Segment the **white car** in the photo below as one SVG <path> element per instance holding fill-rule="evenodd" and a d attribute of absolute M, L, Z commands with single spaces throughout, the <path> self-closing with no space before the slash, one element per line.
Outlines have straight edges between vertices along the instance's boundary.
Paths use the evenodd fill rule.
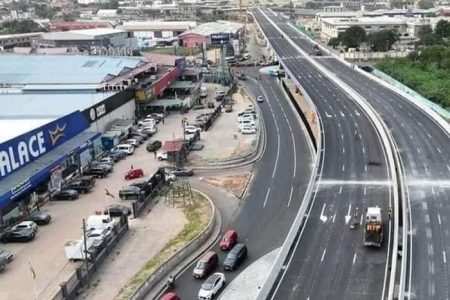
<path fill-rule="evenodd" d="M 104 163 L 113 165 L 114 164 L 114 160 L 110 157 L 105 157 L 97 161 L 101 162 L 99 163 Z"/>
<path fill-rule="evenodd" d="M 206 280 L 202 285 L 200 290 L 198 294 L 198 300 L 208 300 L 213 299 L 224 286 L 226 282 L 225 275 L 222 273 L 217 272 L 209 276 Z"/>
<path fill-rule="evenodd" d="M 201 130 L 201 129 L 195 126 L 190 125 L 186 125 L 188 126 L 185 126 L 185 133 L 188 134 L 193 134 L 197 132 L 200 132 Z"/>
<path fill-rule="evenodd" d="M 217 92 L 216 90 L 216 96 L 224 96 L 227 94 L 225 93 L 227 92 L 223 91 L 218 90 Z"/>
<path fill-rule="evenodd" d="M 157 158 L 159 161 L 166 160 L 167 160 L 168 154 L 167 156 L 167 152 L 158 152 L 157 154 Z"/>
<path fill-rule="evenodd" d="M 245 120 L 253 120 L 255 119 L 253 115 L 249 114 L 245 114 L 243 115 L 239 117 L 238 117 L 237 121 L 240 122 L 241 122 Z"/>
<path fill-rule="evenodd" d="M 241 131 L 242 134 L 255 134 L 256 132 L 256 127 L 246 126 L 242 128 Z"/>
<path fill-rule="evenodd" d="M 258 96 L 257 98 L 257 102 L 260 103 L 264 102 L 264 98 L 262 96 Z"/>
<path fill-rule="evenodd" d="M 243 120 L 238 122 L 238 126 L 240 127 L 247 126 L 245 125 L 250 126 L 256 126 L 256 124 L 255 120 L 249 119 L 245 119 Z"/>
<path fill-rule="evenodd" d="M 246 110 L 249 110 L 254 111 L 254 107 L 253 104 L 248 104 L 246 108 Z"/>
<path fill-rule="evenodd" d="M 140 132 L 145 131 L 150 133 L 153 134 L 157 132 L 157 127 L 155 126 L 144 126 L 140 128 Z"/>
<path fill-rule="evenodd" d="M 114 236 L 114 232 L 110 230 L 106 229 L 93 229 L 95 230 L 87 231 L 86 236 L 88 238 L 94 239 L 105 240 L 109 242 Z"/>
<path fill-rule="evenodd" d="M 134 146 L 134 147 L 138 147 L 140 145 L 140 141 L 138 139 L 130 138 L 132 139 L 127 139 L 126 142 L 128 144 L 130 144 Z"/>
<path fill-rule="evenodd" d="M 12 227 L 13 232 L 14 230 L 27 229 L 31 229 L 35 232 L 37 231 L 38 227 L 36 223 L 32 221 L 23 221 L 18 224 Z"/>
<path fill-rule="evenodd" d="M 134 146 L 130 144 L 120 144 L 111 149 L 112 152 L 114 152 L 118 150 L 124 151 L 127 155 L 130 155 L 134 153 Z"/>
<path fill-rule="evenodd" d="M 155 126 L 157 123 L 155 119 L 151 118 L 147 118 L 138 122 L 138 126 L 142 127 L 145 126 Z"/>

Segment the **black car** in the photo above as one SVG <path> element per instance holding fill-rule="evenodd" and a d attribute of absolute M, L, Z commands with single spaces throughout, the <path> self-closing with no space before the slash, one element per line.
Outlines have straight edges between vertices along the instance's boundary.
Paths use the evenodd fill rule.
<path fill-rule="evenodd" d="M 64 189 L 70 189 L 78 191 L 80 193 L 87 193 L 91 190 L 92 186 L 89 182 L 84 181 L 80 180 L 75 180 L 71 182 L 64 186 Z"/>
<path fill-rule="evenodd" d="M 30 228 L 26 228 L 24 229 L 10 230 L 5 232 L 0 238 L 1 242 L 5 243 L 12 242 L 28 242 L 34 239 L 35 235 L 35 231 Z"/>
<path fill-rule="evenodd" d="M 247 256 L 247 246 L 241 243 L 237 243 L 228 254 L 223 263 L 223 266 L 224 270 L 230 271 L 234 271 L 239 265 Z"/>
<path fill-rule="evenodd" d="M 28 221 L 32 221 L 36 223 L 38 225 L 46 225 L 50 223 L 51 219 L 51 218 L 50 214 L 40 211 L 39 211 L 32 213 L 27 219 Z"/>
<path fill-rule="evenodd" d="M 150 185 L 152 184 L 145 180 L 138 180 L 140 181 L 136 181 L 129 185 L 132 186 L 136 186 L 140 188 L 141 190 L 145 192 L 145 195 L 148 195 L 151 191 L 152 186 Z"/>
<path fill-rule="evenodd" d="M 131 213 L 131 209 L 128 207 L 124 205 L 118 204 L 112 204 L 105 208 L 104 213 L 104 214 L 108 214 L 108 211 L 111 218 L 112 217 L 120 217 L 124 215 L 130 215 Z"/>
<path fill-rule="evenodd" d="M 167 172 L 168 172 L 175 175 L 176 176 L 181 176 L 179 177 L 188 176 L 192 176 L 194 173 L 192 169 L 188 168 L 170 167 L 168 167 L 166 168 Z"/>
<path fill-rule="evenodd" d="M 81 181 L 86 185 L 93 187 L 95 184 L 96 180 L 94 176 L 83 176 L 76 179 Z"/>
<path fill-rule="evenodd" d="M 160 149 L 162 145 L 161 141 L 157 140 L 153 140 L 155 141 L 149 141 L 146 146 L 147 151 L 152 152 L 156 151 Z"/>
<path fill-rule="evenodd" d="M 85 175 L 89 175 L 93 176 L 97 178 L 103 178 L 107 176 L 108 172 L 109 171 L 105 168 L 100 166 L 94 166 L 96 167 L 91 167 L 86 170 L 83 174 Z"/>
<path fill-rule="evenodd" d="M 148 139 L 148 135 L 143 133 L 136 132 L 132 132 L 134 133 L 129 134 L 129 138 L 134 138 L 141 139 L 142 142 L 142 140 L 146 140 Z"/>
<path fill-rule="evenodd" d="M 135 186 L 125 186 L 127 187 L 122 187 L 119 192 L 119 197 L 124 200 L 126 200 L 133 199 L 138 200 L 142 199 L 145 194 L 145 191 L 142 191 L 139 187 Z"/>
<path fill-rule="evenodd" d="M 52 200 L 56 201 L 59 200 L 74 200 L 79 198 L 79 194 L 78 191 L 70 189 L 62 189 L 62 190 L 54 192 L 52 195 Z"/>
<path fill-rule="evenodd" d="M 6 265 L 6 264 L 10 263 L 13 259 L 13 254 L 10 252 L 6 250 L 0 249 L 0 270 L 2 270 Z"/>

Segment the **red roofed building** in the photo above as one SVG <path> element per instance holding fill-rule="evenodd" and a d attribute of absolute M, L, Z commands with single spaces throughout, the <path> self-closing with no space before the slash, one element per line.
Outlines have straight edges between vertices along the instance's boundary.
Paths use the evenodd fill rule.
<path fill-rule="evenodd" d="M 187 153 L 185 145 L 182 140 L 175 140 L 173 141 L 166 141 L 163 146 L 162 149 L 163 152 L 167 152 L 167 160 L 172 163 L 173 163 L 177 166 L 183 166 L 186 161 Z"/>

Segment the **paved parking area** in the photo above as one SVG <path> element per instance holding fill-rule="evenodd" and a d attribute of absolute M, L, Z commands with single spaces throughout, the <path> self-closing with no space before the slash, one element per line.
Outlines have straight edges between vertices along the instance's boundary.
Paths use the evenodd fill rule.
<path fill-rule="evenodd" d="M 0 274 L 0 300 L 27 300 L 36 298 L 35 289 L 38 299 L 48 299 L 59 290 L 59 283 L 65 281 L 72 273 L 76 264 L 69 262 L 64 253 L 64 245 L 68 240 L 79 239 L 82 234 L 82 218 L 86 218 L 99 210 L 103 210 L 107 203 L 132 204 L 117 197 L 120 187 L 130 184 L 122 176 L 131 167 L 144 169 L 144 178 L 149 178 L 165 162 L 159 162 L 152 153 L 147 152 L 144 144 L 137 148 L 133 155 L 115 164 L 113 173 L 104 179 L 98 179 L 94 188 L 90 193 L 82 195 L 76 201 L 67 201 L 49 202 L 41 209 L 51 214 L 53 220 L 49 225 L 40 227 L 35 240 L 29 243 L 2 244 L 0 248 L 14 252 L 15 258 Z M 135 220 L 130 220 L 130 232 L 121 244 L 127 244 L 126 248 L 119 246 L 114 257 L 107 260 L 121 260 L 114 264 L 115 269 L 111 269 L 107 266 L 89 299 L 112 299 L 117 293 L 124 282 L 141 267 L 142 258 L 148 258 L 157 253 L 167 241 L 182 229 L 186 221 L 181 210 L 166 207 L 163 203 L 159 203 L 150 212 Z M 191 152 L 188 157 L 188 161 L 199 162 L 227 158 L 248 151 L 248 147 L 254 142 L 255 135 L 243 136 L 237 132 L 236 113 L 244 108 L 250 100 L 240 94 L 235 94 L 236 104 L 232 113 L 223 113 L 207 132 L 202 133 L 201 138 L 206 147 L 201 151 Z M 181 116 L 178 112 L 167 116 L 164 123 L 159 125 L 159 131 L 151 138 L 163 141 L 184 137 L 181 122 L 182 116 L 192 121 L 201 111 L 192 111 Z M 36 274 L 36 280 L 32 279 L 29 264 L 30 260 Z M 105 195 L 105 187 L 116 197 L 107 199 Z M 123 249 L 133 249 L 133 253 L 129 255 L 120 251 Z"/>

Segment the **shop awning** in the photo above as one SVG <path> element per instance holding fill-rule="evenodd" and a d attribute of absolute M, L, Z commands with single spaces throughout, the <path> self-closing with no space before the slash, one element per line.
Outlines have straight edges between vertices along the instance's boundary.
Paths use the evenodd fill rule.
<path fill-rule="evenodd" d="M 80 152 L 87 148 L 90 142 L 99 136 L 100 134 L 96 132 L 82 132 L 59 146 L 55 149 L 41 156 L 7 177 L 0 181 L 0 209 L 6 207 L 9 203 L 37 186 L 50 175 L 50 171 L 68 156 L 75 152 Z"/>

